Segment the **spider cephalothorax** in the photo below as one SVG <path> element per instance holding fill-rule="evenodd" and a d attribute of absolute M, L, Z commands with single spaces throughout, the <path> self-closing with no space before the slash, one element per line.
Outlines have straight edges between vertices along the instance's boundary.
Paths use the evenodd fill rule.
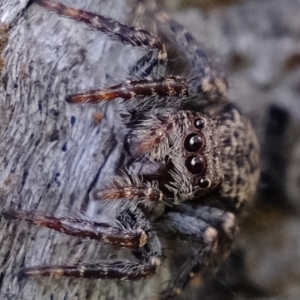
<path fill-rule="evenodd" d="M 104 222 L 83 215 L 58 218 L 35 212 L 21 211 L 6 212 L 5 216 L 12 219 L 23 220 L 74 236 L 93 239 L 119 247 L 132 249 L 136 260 L 106 260 L 94 265 L 84 263 L 78 266 L 40 266 L 23 269 L 22 274 L 28 276 L 76 277 L 131 280 L 138 280 L 154 274 L 159 266 L 163 257 L 160 235 L 170 240 L 177 237 L 189 244 L 192 253 L 178 269 L 166 289 L 161 294 L 161 298 L 169 298 L 186 284 L 194 272 L 217 266 L 228 254 L 237 230 L 237 217 L 244 206 L 253 198 L 259 175 L 259 146 L 254 132 L 247 118 L 226 98 L 227 84 L 224 74 L 197 42 L 183 27 L 158 11 L 149 12 L 157 22 L 158 32 L 168 36 L 168 47 L 156 36 L 143 29 L 127 26 L 108 18 L 45 0 L 39 0 L 41 5 L 62 15 L 84 23 L 127 45 L 144 47 L 150 52 L 140 58 L 130 71 L 133 79 L 113 86 L 67 96 L 68 103 L 95 103 L 112 101 L 117 98 L 122 99 L 121 105 L 125 131 L 121 137 L 123 148 L 115 175 L 93 193 L 94 200 L 104 203 L 102 212 L 106 217 Z M 168 48 L 172 47 L 182 55 L 186 64 L 185 76 L 174 76 L 168 61 Z"/>
<path fill-rule="evenodd" d="M 191 199 L 197 194 L 203 193 L 216 187 L 220 183 L 223 176 L 220 163 L 219 135 L 216 122 L 212 119 L 199 112 L 189 111 L 168 111 L 164 113 L 153 114 L 153 112 L 143 116 L 144 120 L 140 122 L 135 123 L 130 134 L 130 140 L 128 143 L 128 151 L 131 156 L 135 158 L 134 164 L 138 159 L 142 157 L 145 165 L 145 159 L 152 163 L 156 163 L 160 168 L 158 174 L 161 184 L 160 189 L 167 191 L 172 192 L 172 197 L 176 196 L 176 200 L 181 201 Z M 142 171 L 137 175 L 144 175 Z M 163 168 L 166 172 L 161 172 Z"/>

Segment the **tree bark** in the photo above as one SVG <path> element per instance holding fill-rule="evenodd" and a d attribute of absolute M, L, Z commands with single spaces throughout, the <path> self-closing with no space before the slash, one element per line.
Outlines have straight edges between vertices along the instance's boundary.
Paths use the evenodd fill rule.
<path fill-rule="evenodd" d="M 18 282 L 16 274 L 22 267 L 49 264 L 74 264 L 80 259 L 92 263 L 106 258 L 116 250 L 92 241 L 84 241 L 49 230 L 21 223 L 6 221 L 1 214 L 3 210 L 16 209 L 33 210 L 58 215 L 62 213 L 66 208 L 74 210 L 88 210 L 92 215 L 97 213 L 89 201 L 89 194 L 101 180 L 112 174 L 122 146 L 115 133 L 121 130 L 116 104 L 102 106 L 68 105 L 64 99 L 67 94 L 118 82 L 126 78 L 126 64 L 136 57 L 131 47 L 131 55 L 122 44 L 111 41 L 98 32 L 92 31 L 83 24 L 62 17 L 34 3 L 29 5 L 28 1 L 6 0 L 0 4 L 1 35 L 3 64 L 0 83 L 1 110 L 0 177 L 1 182 L 0 229 L 0 299 L 149 299 L 158 293 L 158 287 L 166 278 L 160 274 L 148 280 L 132 283 L 109 281 L 54 279 L 26 279 Z M 125 1 L 87 1 L 73 0 L 59 2 L 101 14 L 105 14 L 124 22 L 129 9 Z M 100 112 L 104 115 L 101 122 L 93 115 Z"/>

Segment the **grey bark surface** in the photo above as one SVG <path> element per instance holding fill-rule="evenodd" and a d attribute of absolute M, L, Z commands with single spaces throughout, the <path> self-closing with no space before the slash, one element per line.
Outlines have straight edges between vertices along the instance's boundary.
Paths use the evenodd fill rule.
<path fill-rule="evenodd" d="M 103 246 L 91 241 L 84 241 L 23 223 L 7 222 L 2 216 L 2 210 L 15 209 L 36 210 L 50 214 L 61 215 L 65 209 L 78 211 L 84 208 L 95 214 L 89 207 L 89 193 L 97 180 L 101 180 L 113 172 L 121 144 L 114 134 L 121 131 L 115 105 L 98 106 L 68 105 L 63 98 L 68 94 L 124 80 L 126 75 L 126 65 L 122 59 L 122 52 L 127 51 L 123 45 L 111 41 L 98 32 L 92 31 L 84 25 L 57 15 L 35 4 L 26 7 L 26 1 L 4 1 L 0 6 L 0 19 L 2 23 L 9 24 L 9 41 L 2 54 L 4 62 L 0 80 L 1 130 L 0 161 L 1 187 L 0 214 L 1 218 L 0 233 L 0 299 L 148 299 L 158 291 L 158 283 L 164 280 L 163 276 L 135 283 L 104 281 L 41 279 L 17 280 L 16 274 L 22 267 L 46 264 L 74 264 L 80 259 L 94 264 L 114 254 L 115 249 Z M 125 22 L 128 9 L 125 1 L 73 1 L 60 1 L 60 2 L 113 17 Z M 101 123 L 96 123 L 93 118 L 95 111 L 101 111 L 105 117 Z"/>

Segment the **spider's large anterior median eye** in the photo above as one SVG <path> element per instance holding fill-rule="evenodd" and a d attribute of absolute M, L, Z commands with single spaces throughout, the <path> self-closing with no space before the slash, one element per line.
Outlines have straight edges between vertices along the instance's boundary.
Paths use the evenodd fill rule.
<path fill-rule="evenodd" d="M 204 139 L 202 135 L 196 134 L 191 134 L 187 136 L 184 142 L 184 146 L 186 150 L 190 152 L 194 152 L 198 151 L 203 147 L 204 143 Z"/>
<path fill-rule="evenodd" d="M 189 156 L 186 161 L 185 164 L 189 172 L 190 172 L 193 174 L 200 174 L 204 172 L 206 168 L 206 161 L 204 157 L 200 155 L 196 156 L 192 155 L 193 156 Z"/>
<path fill-rule="evenodd" d="M 205 120 L 202 118 L 198 118 L 194 120 L 194 124 L 195 128 L 200 129 L 204 128 L 205 124 Z"/>

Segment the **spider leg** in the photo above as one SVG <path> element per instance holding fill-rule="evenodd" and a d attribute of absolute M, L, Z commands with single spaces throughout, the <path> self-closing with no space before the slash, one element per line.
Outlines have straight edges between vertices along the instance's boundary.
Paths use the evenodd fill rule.
<path fill-rule="evenodd" d="M 140 186 L 127 185 L 129 186 L 120 187 L 122 186 L 116 187 L 108 187 L 104 189 L 100 190 L 98 190 L 95 194 L 95 200 L 113 200 L 120 199 L 137 200 L 135 199 L 154 201 L 163 201 L 164 197 L 162 193 L 163 192 L 160 192 L 158 188 L 148 187 L 146 185 Z"/>
<path fill-rule="evenodd" d="M 46 8 L 55 12 L 61 15 L 68 17 L 77 21 L 83 22 L 92 28 L 96 30 L 100 31 L 104 33 L 110 37 L 125 44 L 144 47 L 149 49 L 158 51 L 157 57 L 160 64 L 165 65 L 167 61 L 167 52 L 164 44 L 160 41 L 158 37 L 145 30 L 138 28 L 125 25 L 120 23 L 115 20 L 99 15 L 93 13 L 80 10 L 57 3 L 52 2 L 47 0 L 39 0 L 38 3 Z"/>
<path fill-rule="evenodd" d="M 162 66 L 156 58 L 157 54 L 153 51 L 150 51 L 144 55 L 130 68 L 129 73 L 130 78 L 144 78 L 149 77 L 149 76 L 158 78 L 159 77 L 164 75 L 165 67 L 166 66 Z"/>
<path fill-rule="evenodd" d="M 165 75 L 166 65 L 161 65 L 155 56 L 157 56 L 155 52 L 151 51 L 142 56 L 133 66 L 130 70 L 129 74 L 131 78 L 144 78 L 148 76 L 154 77 L 158 78 Z M 157 11 L 157 4 L 153 1 L 139 1 L 130 1 L 131 10 L 129 14 L 129 19 L 133 21 L 134 24 L 137 23 L 147 24 L 146 27 L 150 32 L 154 32 L 156 36 L 160 36 L 156 33 L 156 20 L 150 14 L 150 18 L 147 17 L 149 12 Z M 169 59 L 169 50 L 168 53 L 168 61 Z"/>
<path fill-rule="evenodd" d="M 19 276 L 20 279 L 27 276 L 41 276 L 58 278 L 65 277 L 79 278 L 102 279 L 137 280 L 142 279 L 155 273 L 157 268 L 161 262 L 161 245 L 157 235 L 153 232 L 149 231 L 147 243 L 142 247 L 133 252 L 135 256 L 139 259 L 139 262 L 132 262 L 128 260 L 104 260 L 97 263 L 90 264 L 82 263 L 72 266 L 62 265 L 38 266 L 26 268 L 20 271 Z M 137 220 L 131 220 L 133 223 L 138 222 L 141 227 L 147 232 L 150 228 L 148 220 L 142 220 L 143 213 L 138 209 L 123 211 L 124 224 L 128 226 L 128 217 L 134 213 Z"/>
<path fill-rule="evenodd" d="M 135 230 L 113 227 L 104 223 L 99 223 L 86 219 L 74 218 L 68 217 L 58 218 L 37 212 L 19 211 L 8 211 L 3 214 L 8 219 L 12 219 L 20 221 L 26 221 L 32 224 L 52 229 L 65 234 L 77 237 L 93 239 L 116 246 L 125 247 L 131 249 L 136 249 L 144 246 L 147 241 L 147 234 L 140 228 Z"/>
<path fill-rule="evenodd" d="M 158 202 L 163 203 L 167 200 L 164 195 L 160 190 L 156 182 L 142 183 L 138 177 L 134 176 L 130 178 L 124 174 L 124 176 L 115 176 L 112 182 L 105 187 L 97 190 L 94 194 L 94 200 L 110 200 L 125 199 L 133 201 L 137 201 L 141 202 L 145 200 L 152 202 Z"/>
<path fill-rule="evenodd" d="M 179 52 L 178 57 L 185 57 L 189 65 L 190 69 L 189 79 L 188 81 L 191 86 L 191 95 L 200 95 L 205 99 L 207 99 L 212 102 L 216 102 L 225 101 L 228 87 L 228 84 L 225 73 L 221 66 L 222 64 L 209 52 L 204 45 L 200 43 L 180 24 L 173 20 L 164 13 L 157 11 L 153 11 L 151 16 L 157 20 L 160 34 L 166 37 L 171 43 L 173 48 L 175 46 Z"/>
<path fill-rule="evenodd" d="M 157 79 L 157 75 L 162 76 L 164 72 L 167 61 L 167 51 L 165 46 L 157 36 L 145 30 L 135 27 L 128 26 L 120 23 L 115 20 L 96 14 L 80 10 L 47 0 L 38 0 L 37 2 L 44 7 L 59 14 L 84 23 L 94 29 L 102 32 L 112 38 L 125 44 L 142 47 L 150 49 L 151 53 L 148 53 L 141 58 L 131 72 L 135 72 L 139 68 L 138 72 L 142 73 L 142 79 L 147 74 L 152 72 L 155 67 L 160 71 L 156 74 L 156 78 L 128 81 L 122 83 L 111 87 L 93 90 L 68 96 L 66 101 L 72 103 L 83 103 L 81 102 L 95 103 L 112 100 L 118 98 L 122 98 L 126 100 L 138 97 L 148 98 L 153 96 L 159 99 L 169 97 L 177 99 L 184 98 L 189 94 L 187 84 L 185 78 L 179 77 L 169 77 Z M 165 99 L 161 100 L 165 105 Z M 140 103 L 133 103 L 138 105 Z"/>
<path fill-rule="evenodd" d="M 109 279 L 132 280 L 138 280 L 146 277 L 155 273 L 157 267 L 154 263 L 142 264 L 126 261 L 101 261 L 96 264 L 84 264 L 72 266 L 62 265 L 50 265 L 40 266 L 25 268 L 21 270 L 18 276 L 21 280 L 23 277 L 34 276 L 39 276 L 59 278 L 64 277 L 80 278 L 99 279 Z"/>
<path fill-rule="evenodd" d="M 199 244 L 198 249 L 195 254 L 186 261 L 181 267 L 179 272 L 175 277 L 175 278 L 169 285 L 166 290 L 161 293 L 161 299 L 171 299 L 180 293 L 183 287 L 186 286 L 195 273 L 203 270 L 206 266 L 217 265 L 219 261 L 225 258 L 228 254 L 237 229 L 237 225 L 234 215 L 216 208 L 208 207 L 202 207 L 198 210 L 194 210 L 194 215 L 192 216 L 185 213 L 172 212 L 167 214 L 158 224 L 159 228 L 162 232 L 167 233 L 168 237 L 180 237 L 183 239 L 189 239 Z"/>
<path fill-rule="evenodd" d="M 70 103 L 97 103 L 105 101 L 109 101 L 113 100 L 117 98 L 121 98 L 125 100 L 134 99 L 138 97 L 147 98 L 151 96 L 164 97 L 173 97 L 180 98 L 188 96 L 188 90 L 185 78 L 179 77 L 165 77 L 167 78 L 153 79 L 147 79 L 132 81 L 126 81 L 120 84 L 106 88 L 102 88 L 85 92 L 67 96 L 66 101 Z"/>

